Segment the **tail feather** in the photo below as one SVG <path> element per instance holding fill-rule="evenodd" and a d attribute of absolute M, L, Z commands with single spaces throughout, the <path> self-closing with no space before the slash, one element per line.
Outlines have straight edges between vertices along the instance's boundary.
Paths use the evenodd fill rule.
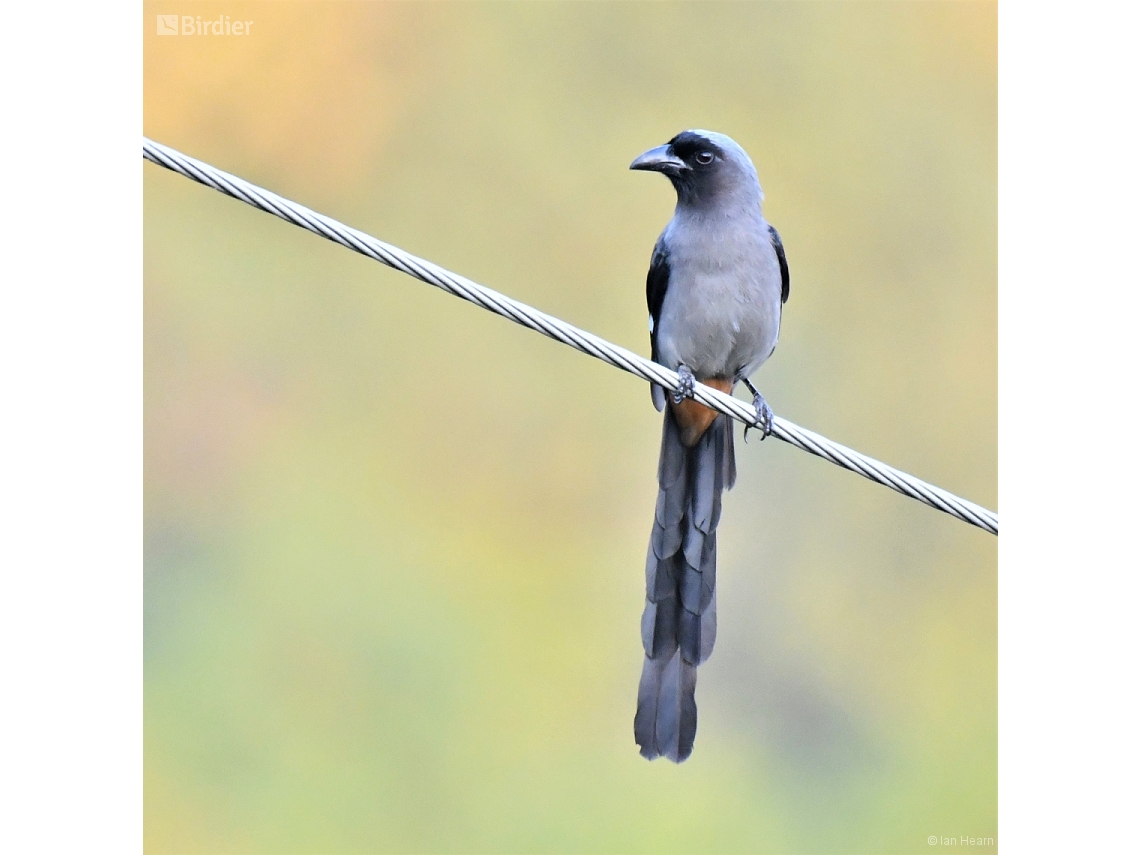
<path fill-rule="evenodd" d="M 717 615 L 715 589 L 710 593 L 710 599 L 701 616 L 701 640 L 699 664 L 707 660 L 711 654 L 715 642 L 717 629 Z"/>
<path fill-rule="evenodd" d="M 642 619 L 642 636 L 645 658 L 638 696 L 634 735 L 644 757 L 652 759 L 663 755 L 678 763 L 690 755 L 695 737 L 697 713 L 695 701 L 696 667 L 710 656 L 715 642 L 717 621 L 715 592 L 716 528 L 720 517 L 722 492 L 735 482 L 735 463 L 731 420 L 720 415 L 691 448 L 684 445 L 672 408 L 666 407 L 658 475 L 659 493 L 646 565 L 646 603 Z"/>
<path fill-rule="evenodd" d="M 651 537 L 650 549 L 660 562 L 667 561 L 675 555 L 681 547 L 683 540 L 684 532 L 683 520 L 677 524 L 667 527 L 655 522 L 654 528 Z"/>
<path fill-rule="evenodd" d="M 697 712 L 695 701 L 696 666 L 685 662 L 679 651 L 675 651 L 671 656 L 654 659 L 646 658 L 640 683 L 635 728 L 642 755 L 648 759 L 666 756 L 675 763 L 689 758 L 695 739 Z"/>

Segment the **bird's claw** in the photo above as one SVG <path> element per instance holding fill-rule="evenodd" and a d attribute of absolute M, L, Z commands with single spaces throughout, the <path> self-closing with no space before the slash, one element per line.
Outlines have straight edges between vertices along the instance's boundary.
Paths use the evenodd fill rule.
<path fill-rule="evenodd" d="M 753 405 L 756 411 L 757 417 L 761 424 L 760 429 L 762 432 L 761 441 L 772 433 L 774 414 L 762 395 L 758 393 L 754 396 Z M 745 428 L 745 440 L 747 435 L 748 425 Z"/>
<path fill-rule="evenodd" d="M 682 364 L 676 369 L 679 376 L 680 387 L 672 396 L 674 404 L 680 404 L 683 400 L 693 398 L 695 393 L 695 378 L 691 370 L 686 365 Z"/>
<path fill-rule="evenodd" d="M 753 403 L 757 419 L 760 423 L 759 429 L 762 433 L 761 440 L 766 439 L 772 432 L 774 415 L 772 410 L 758 390 L 746 378 L 740 377 L 742 381 L 753 394 Z M 745 425 L 743 437 L 746 443 L 748 431 L 753 426 Z"/>

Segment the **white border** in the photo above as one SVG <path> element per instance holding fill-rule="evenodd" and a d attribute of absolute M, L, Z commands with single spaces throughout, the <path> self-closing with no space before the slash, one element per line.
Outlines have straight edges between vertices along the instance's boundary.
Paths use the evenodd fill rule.
<path fill-rule="evenodd" d="M 11 852 L 142 851 L 142 421 L 141 46 L 138 9 L 130 4 L 21 4 L 6 8 L 3 22 L 7 46 L 0 56 L 6 121 L 0 139 L 3 162 L 3 251 L 0 255 L 0 388 L 2 392 L 0 486 L 0 654 L 3 658 L 3 774 L 5 794 L 0 850 Z"/>
<path fill-rule="evenodd" d="M 1137 159 L 1140 155 L 1137 121 L 1137 12 L 1128 4 L 1002 3 L 999 13 L 999 381 L 1000 509 L 1003 526 L 999 547 L 999 845 L 1011 852 L 1109 852 L 1135 845 L 1135 772 L 1137 757 L 1137 633 L 1136 462 L 1133 454 L 1137 331 Z"/>

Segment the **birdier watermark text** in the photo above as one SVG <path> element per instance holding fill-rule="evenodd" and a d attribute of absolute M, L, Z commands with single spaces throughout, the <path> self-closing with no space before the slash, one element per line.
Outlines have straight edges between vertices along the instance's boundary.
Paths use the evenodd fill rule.
<path fill-rule="evenodd" d="M 227 15 L 222 15 L 215 19 L 204 19 L 200 16 L 184 15 L 161 15 L 157 16 L 157 36 L 249 36 L 254 22 L 246 20 L 233 20 Z"/>

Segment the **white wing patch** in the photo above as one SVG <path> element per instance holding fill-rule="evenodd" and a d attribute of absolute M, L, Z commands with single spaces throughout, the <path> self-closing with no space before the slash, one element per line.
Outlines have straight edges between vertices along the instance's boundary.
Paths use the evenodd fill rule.
<path fill-rule="evenodd" d="M 651 335 L 654 331 L 654 326 L 655 326 L 653 318 L 651 314 L 648 319 L 648 328 Z"/>

